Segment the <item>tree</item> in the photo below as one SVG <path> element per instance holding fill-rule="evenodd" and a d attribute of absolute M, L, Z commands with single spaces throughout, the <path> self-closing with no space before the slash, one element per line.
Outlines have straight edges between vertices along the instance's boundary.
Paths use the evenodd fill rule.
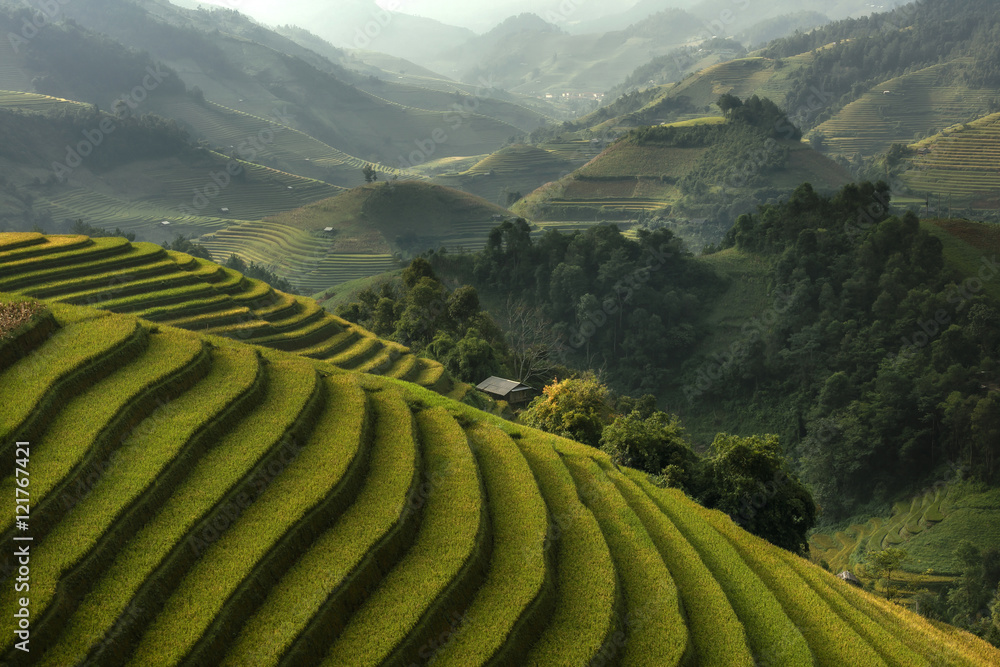
<path fill-rule="evenodd" d="M 378 181 L 378 172 L 372 164 L 367 164 L 362 170 L 366 183 L 372 183 Z"/>
<path fill-rule="evenodd" d="M 545 377 L 556 365 L 552 357 L 555 350 L 561 339 L 553 324 L 540 309 L 528 307 L 523 300 L 509 296 L 500 314 L 499 323 L 505 334 L 510 351 L 508 364 L 515 380 L 525 383 Z"/>
<path fill-rule="evenodd" d="M 611 404 L 609 390 L 593 376 L 557 381 L 545 387 L 541 396 L 535 398 L 521 416 L 521 421 L 526 425 L 575 440 L 593 447 L 598 447 L 603 430 L 611 421 Z"/>
<path fill-rule="evenodd" d="M 1000 550 L 994 547 L 981 549 L 969 540 L 963 540 L 955 550 L 955 554 L 963 564 L 962 574 L 947 596 L 953 624 L 960 626 L 980 635 L 985 634 L 992 622 L 991 604 L 1000 582 Z"/>
<path fill-rule="evenodd" d="M 642 411 L 637 409 L 625 415 L 618 416 L 613 423 L 605 428 L 600 441 L 601 450 L 609 454 L 614 463 L 642 470 L 654 475 L 662 475 L 667 468 L 671 466 L 672 486 L 687 490 L 697 472 L 698 459 L 684 438 L 684 431 L 677 416 L 656 410 L 645 418 Z"/>
<path fill-rule="evenodd" d="M 457 323 L 463 323 L 480 311 L 480 303 L 477 291 L 474 287 L 466 285 L 456 289 L 448 298 L 448 312 L 451 318 Z"/>
<path fill-rule="evenodd" d="M 877 581 L 884 581 L 884 587 L 887 599 L 891 599 L 899 594 L 899 588 L 893 584 L 892 573 L 900 568 L 901 563 L 909 557 L 905 550 L 897 548 L 888 548 L 868 553 L 866 562 L 868 573 Z"/>
<path fill-rule="evenodd" d="M 502 362 L 496 348 L 483 338 L 479 331 L 474 328 L 470 328 L 463 337 L 456 343 L 453 354 L 448 365 L 450 371 L 462 380 L 472 383 L 477 383 L 486 378 L 500 373 L 502 368 Z"/>
<path fill-rule="evenodd" d="M 801 554 L 808 552 L 807 532 L 815 525 L 817 508 L 808 490 L 789 472 L 777 435 L 757 435 L 745 437 L 721 433 L 716 436 L 711 446 L 712 455 L 705 463 L 705 483 L 699 499 L 705 506 L 724 511 L 745 529 L 787 550 Z"/>
<path fill-rule="evenodd" d="M 743 101 L 737 96 L 727 93 L 720 95 L 716 103 L 725 116 L 730 116 L 733 111 L 743 106 Z"/>
<path fill-rule="evenodd" d="M 165 249 L 185 253 L 200 258 L 212 261 L 212 257 L 207 248 L 198 244 L 182 235 L 177 235 L 171 243 L 164 242 L 162 245 Z"/>
<path fill-rule="evenodd" d="M 411 289 L 423 278 L 437 279 L 430 263 L 422 257 L 416 257 L 402 273 L 402 280 L 405 287 Z"/>

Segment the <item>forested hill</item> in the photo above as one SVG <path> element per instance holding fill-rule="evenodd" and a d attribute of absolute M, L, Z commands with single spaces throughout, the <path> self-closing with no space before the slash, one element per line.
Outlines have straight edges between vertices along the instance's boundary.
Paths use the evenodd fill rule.
<path fill-rule="evenodd" d="M 784 101 L 787 108 L 806 108 L 817 90 L 835 103 L 815 118 L 815 125 L 828 119 L 840 108 L 859 97 L 873 85 L 912 70 L 961 57 L 970 57 L 974 60 L 955 75 L 974 88 L 998 86 L 1000 77 L 1000 5 L 992 0 L 954 0 L 947 2 L 914 2 L 889 12 L 836 22 L 815 30 L 775 40 L 757 54 L 768 58 L 782 59 L 813 51 L 815 58 L 792 75 L 792 87 Z"/>
<path fill-rule="evenodd" d="M 848 516 L 867 502 L 882 502 L 927 480 L 942 468 L 963 464 L 971 475 L 992 484 L 1000 480 L 1000 394 L 995 390 L 1000 374 L 1000 308 L 983 287 L 1000 276 L 995 257 L 984 255 L 968 276 L 951 269 L 941 243 L 914 214 L 890 215 L 886 184 L 849 185 L 832 199 L 818 195 L 805 183 L 785 203 L 763 207 L 759 214 L 740 216 L 724 243 L 740 252 L 762 254 L 774 261 L 769 277 L 778 304 L 763 315 L 768 326 L 732 346 L 715 367 L 692 366 L 685 391 L 688 404 L 752 406 L 751 410 L 784 411 L 783 418 L 791 417 L 785 445 L 801 463 L 801 473 L 829 517 Z"/>
<path fill-rule="evenodd" d="M 485 249 L 474 257 L 436 256 L 438 271 L 474 285 L 488 302 L 500 302 L 513 292 L 540 320 L 563 336 L 560 360 L 573 367 L 597 369 L 616 390 L 632 394 L 655 392 L 668 410 L 679 414 L 697 442 L 705 446 L 716 432 L 776 433 L 829 521 L 876 508 L 958 466 L 987 483 L 1000 481 L 1000 305 L 990 295 L 989 280 L 1000 278 L 1000 266 L 986 256 L 959 274 L 931 225 L 912 214 L 893 215 L 887 184 L 850 184 L 832 196 L 819 195 L 809 184 L 802 185 L 786 201 L 761 207 L 758 214 L 740 216 L 718 251 L 695 258 L 667 230 L 641 231 L 634 241 L 608 225 L 568 234 L 551 231 L 533 239 L 524 221 L 498 226 Z"/>

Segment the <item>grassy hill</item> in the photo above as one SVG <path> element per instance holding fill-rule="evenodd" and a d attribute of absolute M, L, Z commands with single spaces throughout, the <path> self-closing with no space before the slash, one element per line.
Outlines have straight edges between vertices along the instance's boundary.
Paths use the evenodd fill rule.
<path fill-rule="evenodd" d="M 959 59 L 935 65 L 879 83 L 842 109 L 831 118 L 815 127 L 813 132 L 822 135 L 824 143 L 831 152 L 848 155 L 858 152 L 866 156 L 886 152 L 892 143 L 908 144 L 934 134 L 956 123 L 973 120 L 989 112 L 997 91 L 991 88 L 973 89 L 961 82 L 961 71 L 972 62 L 968 59 Z"/>
<path fill-rule="evenodd" d="M 912 498 L 895 504 L 890 517 L 875 517 L 863 524 L 854 524 L 834 533 L 816 533 L 810 537 L 812 559 L 818 561 L 825 558 L 833 571 L 849 569 L 865 577 L 863 562 L 866 552 L 897 546 L 907 551 L 908 557 L 901 568 L 910 574 L 909 581 L 925 584 L 951 579 L 961 573 L 963 565 L 954 553 L 955 547 L 966 539 L 983 549 L 1000 546 L 1000 533 L 995 529 L 1000 508 L 1000 492 L 993 490 L 984 491 L 965 484 L 942 484 Z M 923 578 L 929 571 L 934 573 Z"/>
<path fill-rule="evenodd" d="M 506 205 L 507 193 L 519 193 L 526 195 L 545 184 L 555 180 L 578 168 L 594 157 L 601 149 L 585 139 L 559 142 L 549 142 L 537 145 L 518 144 L 505 147 L 470 164 L 460 164 L 450 170 L 443 163 L 437 174 L 431 176 L 434 182 L 471 193 L 502 206 Z"/>
<path fill-rule="evenodd" d="M 939 218 L 925 221 L 923 225 L 926 230 L 941 240 L 943 244 L 945 260 L 962 275 L 970 278 L 977 277 L 983 266 L 984 259 L 993 259 L 1000 251 L 1000 225 L 993 223 L 983 223 L 960 219 Z M 1000 299 L 1000 285 L 995 281 L 985 281 L 982 288 L 984 292 L 995 299 Z"/>
<path fill-rule="evenodd" d="M 597 450 L 511 424 L 398 380 L 341 371 L 329 364 L 88 308 L 52 303 L 32 317 L 8 317 L 12 296 L 4 295 L 0 357 L 1 430 L 10 456 L 31 475 L 4 474 L 5 538 L 13 537 L 16 479 L 30 479 L 31 658 L 16 650 L 11 632 L 0 647 L 8 664 L 66 665 L 82 662 L 144 664 L 426 664 L 582 664 L 596 661 L 649 665 L 858 664 L 995 665 L 1000 653 L 969 634 L 931 622 L 839 581 L 818 567 L 741 531 L 724 515 L 701 508 L 676 491 L 657 489 L 635 470 L 619 469 Z M 21 608 L 11 585 L 3 587 L 0 610 L 10 618 Z M 35 239 L 10 236 L 1 240 L 8 253 Z M 4 579 L 14 571 L 15 557 L 3 555 Z"/>
<path fill-rule="evenodd" d="M 369 251 L 394 252 L 458 247 L 477 248 L 484 244 L 489 230 L 497 224 L 495 216 L 508 215 L 507 210 L 465 192 L 421 181 L 408 180 L 371 183 L 343 192 L 334 197 L 270 217 L 265 222 L 287 225 L 302 230 L 316 231 L 333 226 L 330 249 L 345 252 Z"/>
<path fill-rule="evenodd" d="M 770 99 L 780 106 L 785 107 L 785 98 L 792 86 L 793 77 L 813 60 L 813 53 L 808 53 L 780 60 L 755 56 L 734 59 L 719 63 L 712 62 L 718 55 L 708 55 L 703 61 L 701 53 L 682 52 L 681 60 L 695 72 L 680 81 L 651 87 L 638 94 L 628 95 L 618 100 L 607 110 L 603 108 L 574 121 L 574 126 L 588 128 L 592 131 L 605 131 L 708 117 L 719 114 L 715 103 L 722 94 L 731 94 L 744 99 L 754 94 Z"/>
<path fill-rule="evenodd" d="M 296 353 L 307 358 L 324 360 L 338 367 L 399 377 L 446 392 L 452 389 L 451 380 L 440 363 L 417 358 L 404 346 L 381 340 L 357 326 L 327 313 L 316 301 L 276 291 L 266 284 L 208 261 L 146 243 L 132 243 L 120 238 L 91 239 L 83 236 L 44 236 L 40 234 L 0 234 L 0 291 L 69 304 L 86 305 L 118 313 L 128 313 L 146 320 Z"/>

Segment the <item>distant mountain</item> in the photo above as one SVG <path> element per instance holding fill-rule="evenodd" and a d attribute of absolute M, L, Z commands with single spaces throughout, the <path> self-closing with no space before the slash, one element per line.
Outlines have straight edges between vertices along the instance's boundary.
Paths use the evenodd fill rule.
<path fill-rule="evenodd" d="M 281 124 L 305 133 L 327 146 L 329 159 L 340 151 L 363 161 L 398 165 L 453 155 L 481 155 L 494 151 L 514 136 L 539 126 L 542 115 L 491 98 L 491 90 L 482 86 L 471 92 L 419 91 L 404 104 L 394 101 L 393 82 L 382 82 L 379 92 L 360 90 L 356 84 L 370 82 L 372 76 L 353 71 L 231 10 L 187 11 L 160 0 L 137 4 L 123 0 L 79 0 L 64 10 L 74 24 L 48 27 L 16 53 L 5 56 L 0 79 L 12 82 L 3 88 L 43 93 L 110 107 L 117 96 L 143 82 L 144 67 L 134 64 L 159 62 L 168 73 L 154 96 L 141 89 L 142 109 L 176 119 L 195 137 L 223 150 L 248 138 L 218 116 L 218 112 L 240 112 L 263 120 L 282 115 Z M 221 106 L 211 110 L 216 119 L 208 119 L 183 96 L 185 89 L 195 98 Z M 327 179 L 332 177 L 307 165 L 308 176 Z M 20 19 L 10 13 L 10 31 L 19 30 Z M 486 115 L 491 108 L 518 125 Z M 339 185 L 356 186 L 355 174 L 350 181 L 330 180 Z M 129 54 L 128 47 L 148 53 L 140 58 Z M 338 53 L 332 46 L 327 49 L 334 58 Z M 5 39 L 0 50 L 9 48 Z"/>
<path fill-rule="evenodd" d="M 569 34 L 544 17 L 528 14 L 512 17 L 489 32 L 469 40 L 459 47 L 446 52 L 430 68 L 454 78 L 468 82 L 486 80 L 503 89 L 528 95 L 599 93 L 617 84 L 637 67 L 653 56 L 665 54 L 687 41 L 700 27 L 699 18 L 679 10 L 670 10 L 644 19 L 619 30 L 589 34 Z"/>
<path fill-rule="evenodd" d="M 456 46 L 475 36 L 471 30 L 450 25 L 431 19 L 381 8 L 374 0 L 339 0 L 335 3 L 291 2 L 274 3 L 268 0 L 251 0 L 238 3 L 238 9 L 265 23 L 273 25 L 293 24 L 311 31 L 338 47 L 379 51 L 395 56 L 405 58 L 426 66 L 441 53 Z M 227 8 L 232 7 L 231 3 L 221 1 L 214 4 Z M 404 3 L 397 3 L 400 9 L 404 9 Z"/>
<path fill-rule="evenodd" d="M 628 9 L 600 17 L 576 22 L 572 21 L 571 16 L 566 29 L 573 34 L 581 34 L 621 30 L 642 21 L 656 13 L 672 9 L 681 9 L 688 10 L 697 4 L 698 0 L 641 0 Z"/>

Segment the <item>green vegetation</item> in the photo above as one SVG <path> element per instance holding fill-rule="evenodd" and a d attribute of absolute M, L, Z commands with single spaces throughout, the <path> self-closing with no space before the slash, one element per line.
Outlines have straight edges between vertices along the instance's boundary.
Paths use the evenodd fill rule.
<path fill-rule="evenodd" d="M 621 220 L 655 228 L 667 225 L 697 249 L 720 240 L 736 215 L 753 210 L 768 199 L 791 191 L 806 179 L 819 189 L 832 190 L 850 180 L 846 170 L 800 142 L 801 130 L 770 100 L 753 95 L 744 101 L 728 92 L 717 99 L 716 105 L 726 116 L 693 119 L 667 124 L 634 128 L 583 167 L 557 181 L 546 184 L 512 207 L 515 212 L 537 220 L 575 220 L 580 221 Z M 703 218 L 698 225 L 684 225 L 689 218 Z"/>
<path fill-rule="evenodd" d="M 679 664 L 690 650 L 690 630 L 684 622 L 677 587 L 667 567 L 642 523 L 595 461 L 586 457 L 564 456 L 564 460 L 606 537 L 621 583 L 625 607 L 630 611 L 623 628 L 625 648 L 620 659 L 624 664 L 637 665 Z"/>
<path fill-rule="evenodd" d="M 554 576 L 546 561 L 545 548 L 547 533 L 546 507 L 527 463 L 510 437 L 495 427 L 481 425 L 467 432 L 483 478 L 490 511 L 494 544 L 491 565 L 485 581 L 466 611 L 462 631 L 453 633 L 435 656 L 435 664 L 448 665 L 481 664 L 504 655 L 510 659 L 523 654 L 532 634 L 538 633 L 531 625 L 544 623 L 544 616 L 554 601 Z"/>
<path fill-rule="evenodd" d="M 380 663 L 387 658 L 465 665 L 501 659 L 534 665 L 612 659 L 628 664 L 742 664 L 764 656 L 798 665 L 824 652 L 847 658 L 863 650 L 896 651 L 895 636 L 920 657 L 949 654 L 951 663 L 990 664 L 996 652 L 962 635 L 935 631 L 933 647 L 907 629 L 920 622 L 859 592 L 834 607 L 842 583 L 751 537 L 676 492 L 657 489 L 640 471 L 617 467 L 605 453 L 493 417 L 411 384 L 339 370 L 325 363 L 176 329 L 153 327 L 137 339 L 144 349 L 121 365 L 112 349 L 97 356 L 107 376 L 48 409 L 48 428 L 31 440 L 31 489 L 56 500 L 59 511 L 33 507 L 32 528 L 43 538 L 32 556 L 43 610 L 34 618 L 32 638 L 45 644 L 38 664 L 56 665 L 85 660 L 173 664 L 212 655 L 225 664 L 314 662 L 346 656 L 352 664 Z M 57 396 L 60 377 L 81 376 L 95 355 L 83 351 L 71 358 L 60 336 L 104 338 L 110 322 L 124 332 L 116 346 L 129 351 L 129 333 L 150 327 L 131 317 L 43 301 L 57 321 L 59 334 L 34 342 L 25 359 L 29 364 L 64 356 L 70 368 L 41 377 L 45 396 Z M 48 462 L 58 449 L 95 463 L 54 468 Z M 122 423 L 120 430 L 68 428 L 86 422 L 82 406 L 96 423 Z M 805 640 L 781 609 L 784 604 L 805 630 Z M 699 629 L 699 618 L 707 629 L 730 628 L 723 639 Z M 142 387 L 168 375 L 172 380 L 144 394 Z M 2 646 L 6 660 L 15 656 L 14 637 Z M 5 613 L 17 611 L 11 594 L 3 594 Z M 273 304 L 271 316 L 280 317 L 287 304 Z M 863 641 L 844 643 L 861 626 Z"/>
<path fill-rule="evenodd" d="M 436 277 L 430 264 L 424 258 L 416 258 L 402 273 L 400 284 L 385 281 L 376 287 L 366 288 L 354 295 L 357 300 L 337 306 L 337 315 L 362 326 L 376 334 L 404 344 L 417 353 L 423 353 L 443 364 L 454 377 L 475 385 L 491 375 L 502 375 L 509 366 L 507 347 L 502 333 L 491 317 L 480 309 L 479 296 L 473 287 L 463 286 L 450 293 Z"/>
<path fill-rule="evenodd" d="M 769 274 L 776 305 L 748 323 L 744 336 L 723 357 L 691 364 L 683 394 L 691 407 L 732 405 L 736 411 L 759 412 L 758 405 L 786 405 L 805 428 L 786 428 L 780 433 L 787 452 L 801 463 L 798 471 L 831 522 L 858 513 L 867 502 L 874 508 L 933 479 L 934 470 L 948 461 L 969 465 L 971 473 L 987 481 L 994 478 L 991 441 L 983 438 L 994 429 L 989 414 L 993 400 L 974 377 L 990 377 L 995 367 L 996 341 L 988 328 L 997 306 L 982 289 L 993 271 L 980 261 L 974 270 L 984 272 L 974 281 L 946 266 L 942 243 L 922 228 L 914 215 L 891 216 L 886 185 L 863 184 L 846 188 L 833 198 L 822 197 L 804 185 L 786 202 L 740 218 L 727 237 L 726 246 L 771 258 L 775 262 Z"/>
<path fill-rule="evenodd" d="M 641 392 L 657 390 L 669 375 L 673 364 L 691 350 L 701 330 L 700 314 L 706 309 L 702 306 L 721 290 L 721 281 L 693 260 L 670 230 L 641 231 L 635 240 L 624 237 L 616 227 L 599 226 L 570 234 L 548 232 L 533 240 L 526 221 L 505 222 L 491 232 L 486 248 L 476 255 L 459 257 L 437 254 L 431 259 L 438 273 L 473 285 L 486 300 L 503 301 L 512 293 L 524 301 L 524 308 L 537 310 L 534 320 L 546 322 L 562 342 L 553 340 L 551 356 L 561 364 L 606 365 L 614 386 Z"/>

